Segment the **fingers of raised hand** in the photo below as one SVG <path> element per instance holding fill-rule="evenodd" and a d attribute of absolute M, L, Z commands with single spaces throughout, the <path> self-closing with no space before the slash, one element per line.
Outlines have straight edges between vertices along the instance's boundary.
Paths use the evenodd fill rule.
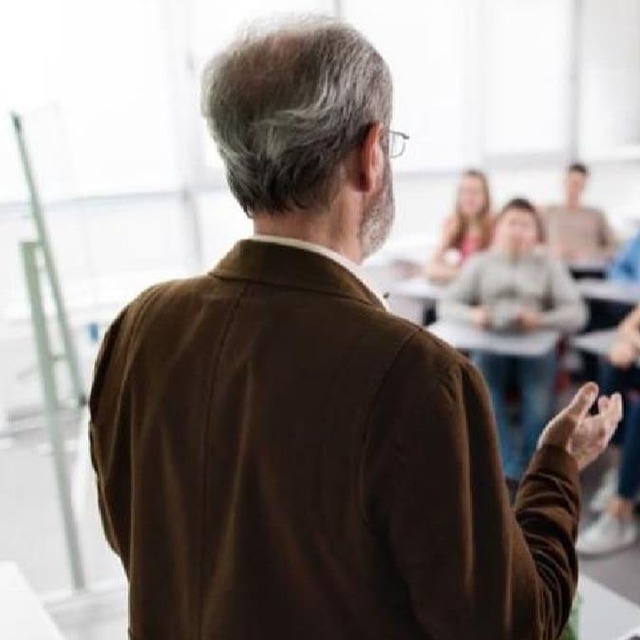
<path fill-rule="evenodd" d="M 589 382 L 581 387 L 574 396 L 572 400 L 563 413 L 565 418 L 569 418 L 573 425 L 579 424 L 586 416 L 597 396 L 598 391 L 598 387 L 594 382 Z"/>
<path fill-rule="evenodd" d="M 602 415 L 606 423 L 608 431 L 610 431 L 612 435 L 620 421 L 623 419 L 623 404 L 621 395 L 619 393 L 615 393 L 609 398 L 605 407 L 601 412 Z"/>
<path fill-rule="evenodd" d="M 588 417 L 580 422 L 574 434 L 571 449 L 577 453 L 581 450 L 590 457 L 594 454 L 596 455 L 605 448 L 613 435 L 622 417 L 622 401 L 619 393 L 609 397 L 601 397 L 598 401 L 599 414 Z"/>

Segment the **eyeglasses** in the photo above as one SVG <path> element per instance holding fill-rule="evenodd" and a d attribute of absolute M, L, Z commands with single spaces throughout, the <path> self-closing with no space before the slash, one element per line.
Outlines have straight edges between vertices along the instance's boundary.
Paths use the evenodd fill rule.
<path fill-rule="evenodd" d="M 393 159 L 402 156 L 406 148 L 406 143 L 410 136 L 405 133 L 389 129 L 389 157 Z"/>

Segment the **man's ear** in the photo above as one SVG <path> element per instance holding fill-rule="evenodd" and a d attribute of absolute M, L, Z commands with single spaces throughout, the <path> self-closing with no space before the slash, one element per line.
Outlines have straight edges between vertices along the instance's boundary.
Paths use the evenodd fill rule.
<path fill-rule="evenodd" d="M 378 192 L 383 179 L 385 164 L 385 158 L 384 141 L 385 129 L 381 122 L 372 125 L 357 152 L 358 187 L 365 194 Z"/>

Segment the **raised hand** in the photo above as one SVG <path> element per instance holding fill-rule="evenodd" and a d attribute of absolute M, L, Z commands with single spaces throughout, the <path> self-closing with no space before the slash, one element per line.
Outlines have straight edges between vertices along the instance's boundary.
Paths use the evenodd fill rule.
<path fill-rule="evenodd" d="M 622 399 L 617 392 L 610 397 L 602 396 L 598 399 L 598 414 L 589 415 L 589 410 L 597 398 L 598 386 L 591 382 L 582 386 L 568 405 L 549 422 L 540 437 L 538 446 L 551 445 L 563 448 L 574 457 L 581 471 L 592 462 L 605 450 L 623 416 Z"/>

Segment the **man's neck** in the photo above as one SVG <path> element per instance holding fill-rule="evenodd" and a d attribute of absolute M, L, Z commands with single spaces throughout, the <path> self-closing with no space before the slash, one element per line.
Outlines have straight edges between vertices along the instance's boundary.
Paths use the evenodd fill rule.
<path fill-rule="evenodd" d="M 580 199 L 575 199 L 569 198 L 568 200 L 567 198 L 565 205 L 568 210 L 576 211 L 582 209 L 582 203 Z"/>
<path fill-rule="evenodd" d="M 358 264 L 362 262 L 362 252 L 357 233 L 350 233 L 335 221 L 340 218 L 329 214 L 308 211 L 298 213 L 262 214 L 254 215 L 254 234 L 298 240 L 330 249 L 351 261 Z"/>

